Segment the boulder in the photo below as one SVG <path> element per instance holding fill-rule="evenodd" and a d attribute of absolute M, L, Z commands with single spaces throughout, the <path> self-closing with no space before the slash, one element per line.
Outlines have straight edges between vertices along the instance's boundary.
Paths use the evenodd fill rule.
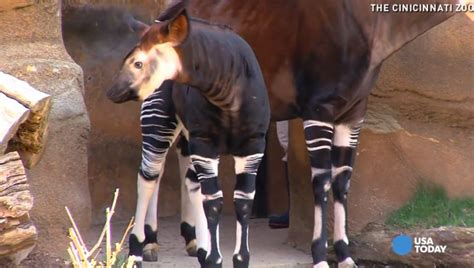
<path fill-rule="evenodd" d="M 89 225 L 91 208 L 87 172 L 87 140 L 89 132 L 89 121 L 83 98 L 83 74 L 81 68 L 73 62 L 67 53 L 62 42 L 61 27 L 61 16 L 60 1 L 54 0 L 46 1 L 30 1 L 32 4 L 0 12 L 0 18 L 2 25 L 0 49 L 2 53 L 0 57 L 0 70 L 25 81 L 35 88 L 52 96 L 52 105 L 49 120 L 49 137 L 41 162 L 31 170 L 27 171 L 32 194 L 35 198 L 35 205 L 31 211 L 31 216 L 38 230 L 39 250 L 57 253 L 65 252 L 67 239 L 65 233 L 66 228 L 70 225 L 63 207 L 68 206 L 75 216 L 76 221 L 81 228 Z"/>
<path fill-rule="evenodd" d="M 359 233 L 353 237 L 353 241 L 351 248 L 354 257 L 361 263 L 368 261 L 379 264 L 404 267 L 408 265 L 415 267 L 431 267 L 434 265 L 437 267 L 453 267 L 466 268 L 474 266 L 474 228 L 448 227 L 444 227 L 425 229 L 396 230 L 388 228 L 384 225 L 371 223 Z M 394 253 L 392 247 L 392 240 L 400 234 L 406 235 L 410 237 L 413 243 L 413 247 L 407 255 L 401 256 Z M 437 252 L 425 253 L 420 253 L 427 250 L 430 244 Z M 414 244 L 415 237 L 420 239 L 420 244 Z M 426 249 L 419 248 L 417 253 L 417 246 L 426 246 Z M 445 247 L 444 252 L 441 247 Z M 422 239 L 425 241 L 423 245 Z"/>

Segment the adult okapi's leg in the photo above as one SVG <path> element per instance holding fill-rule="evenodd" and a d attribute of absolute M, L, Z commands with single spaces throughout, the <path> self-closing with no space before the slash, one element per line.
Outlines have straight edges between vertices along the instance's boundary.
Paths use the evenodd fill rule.
<path fill-rule="evenodd" d="M 332 123 L 323 122 L 318 120 L 304 120 L 304 130 L 307 147 L 310 158 L 313 193 L 315 202 L 314 213 L 314 228 L 312 246 L 313 267 L 329 267 L 326 261 L 327 245 L 327 202 L 328 194 L 331 184 L 331 151 L 334 128 Z"/>
<path fill-rule="evenodd" d="M 195 227 L 195 222 L 193 213 L 194 208 L 191 200 L 189 190 L 186 181 L 188 170 L 191 166 L 191 162 L 189 153 L 188 142 L 182 134 L 177 145 L 178 150 L 177 150 L 179 166 L 180 170 L 181 192 L 181 223 L 180 227 L 181 235 L 185 240 L 185 247 L 188 255 L 192 256 L 196 256 L 197 252 L 196 238 Z"/>
<path fill-rule="evenodd" d="M 361 127 L 362 119 L 354 124 L 336 124 L 332 150 L 332 188 L 334 200 L 334 248 L 340 268 L 357 267 L 350 256 L 348 247 L 347 222 L 348 215 L 347 210 L 347 195 L 350 184 L 350 178 L 352 174 L 352 169 L 356 152 L 356 148 Z"/>
<path fill-rule="evenodd" d="M 255 194 L 255 182 L 258 169 L 263 156 L 263 150 L 265 146 L 263 141 L 263 145 L 257 153 L 245 156 L 234 156 L 235 163 L 236 183 L 234 191 L 234 204 L 237 222 L 236 223 L 236 242 L 233 259 L 233 263 L 234 267 L 248 267 L 249 265 L 250 256 L 248 244 L 249 220 L 251 213 L 253 201 Z"/>
<path fill-rule="evenodd" d="M 209 140 L 205 138 L 198 138 L 190 137 L 190 146 L 191 160 L 196 171 L 197 177 L 200 183 L 203 197 L 203 206 L 207 221 L 210 243 L 204 260 L 202 252 L 198 252 L 198 257 L 200 264 L 204 267 L 222 267 L 222 257 L 219 245 L 219 224 L 220 216 L 223 204 L 223 195 L 218 182 L 218 167 L 219 159 L 218 148 Z"/>

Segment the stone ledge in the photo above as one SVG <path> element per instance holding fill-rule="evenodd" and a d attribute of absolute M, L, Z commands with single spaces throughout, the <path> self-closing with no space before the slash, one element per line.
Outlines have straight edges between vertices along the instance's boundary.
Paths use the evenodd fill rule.
<path fill-rule="evenodd" d="M 0 12 L 13 9 L 22 8 L 34 4 L 34 0 L 2 0 L 0 3 Z"/>
<path fill-rule="evenodd" d="M 387 265 L 395 265 L 421 267 L 431 267 L 435 266 L 448 267 L 473 267 L 474 263 L 474 228 L 448 227 L 442 227 L 430 229 L 418 229 L 400 230 L 392 229 L 380 224 L 376 224 L 372 223 L 353 238 L 351 245 L 351 250 L 356 259 L 369 261 Z M 445 253 L 429 254 L 416 253 L 414 250 L 405 256 L 400 256 L 392 252 L 391 247 L 391 242 L 394 237 L 401 234 L 405 234 L 412 238 L 419 237 L 431 238 L 434 245 L 445 245 L 446 249 Z"/>

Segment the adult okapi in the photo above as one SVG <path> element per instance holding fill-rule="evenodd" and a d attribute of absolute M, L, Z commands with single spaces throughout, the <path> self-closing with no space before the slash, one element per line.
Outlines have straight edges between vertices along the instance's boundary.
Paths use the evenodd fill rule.
<path fill-rule="evenodd" d="M 327 267 L 326 257 L 327 245 L 327 192 L 332 188 L 334 199 L 334 249 L 340 267 L 351 267 L 355 265 L 349 254 L 347 228 L 347 197 L 360 127 L 365 115 L 368 97 L 384 60 L 421 34 L 453 16 L 453 12 L 384 13 L 372 11 L 371 4 L 414 4 L 429 5 L 450 4 L 454 6 L 458 4 L 472 4 L 472 1 L 461 1 L 451 0 L 434 2 L 427 0 L 359 0 L 324 1 L 304 0 L 291 1 L 279 0 L 258 0 L 252 1 L 230 0 L 191 0 L 189 6 L 190 14 L 213 22 L 229 25 L 251 45 L 257 56 L 266 81 L 270 101 L 272 121 L 285 120 L 299 117 L 304 120 L 304 130 L 311 166 L 311 177 L 315 201 L 314 216 L 314 230 L 311 249 L 314 267 Z"/>
<path fill-rule="evenodd" d="M 199 261 L 203 267 L 222 267 L 222 257 L 219 247 L 219 220 L 223 202 L 223 195 L 218 182 L 218 162 L 221 153 L 231 154 L 235 161 L 236 183 L 234 193 L 234 204 L 237 220 L 236 232 L 237 236 L 233 262 L 235 267 L 249 267 L 248 235 L 249 221 L 255 190 L 255 179 L 265 148 L 265 139 L 270 120 L 270 109 L 265 84 L 256 57 L 248 44 L 236 34 L 227 28 L 188 18 L 185 1 L 177 1 L 159 16 L 152 26 L 142 26 L 143 35 L 140 41 L 125 58 L 114 84 L 107 94 L 110 99 L 117 103 L 138 99 L 143 100 L 141 117 L 142 137 L 142 160 L 137 181 L 138 197 L 134 227 L 129 240 L 130 254 L 141 258 L 145 244 L 156 242 L 156 226 L 145 227 L 146 216 L 156 219 L 156 202 L 160 179 L 162 175 L 166 154 L 179 133 L 183 131 L 189 143 L 188 147 L 192 164 L 187 172 L 187 177 L 190 181 L 190 195 L 195 196 L 196 211 L 205 212 L 205 221 L 200 226 L 197 239 L 200 247 L 197 253 Z"/>
<path fill-rule="evenodd" d="M 347 222 L 347 196 L 360 125 L 364 119 L 368 96 L 384 60 L 411 40 L 455 14 L 450 12 L 388 13 L 371 12 L 371 3 L 407 3 L 434 4 L 429 1 L 361 1 L 263 0 L 246 1 L 236 0 L 191 0 L 189 6 L 190 14 L 213 22 L 227 24 L 244 37 L 255 51 L 268 87 L 272 120 L 283 120 L 301 117 L 304 121 L 306 143 L 311 160 L 313 189 L 315 202 L 312 253 L 314 267 L 327 267 L 326 257 L 327 245 L 327 196 L 331 187 L 335 200 L 334 247 L 340 268 L 356 266 L 348 253 Z M 459 1 L 442 1 L 453 5 Z"/>

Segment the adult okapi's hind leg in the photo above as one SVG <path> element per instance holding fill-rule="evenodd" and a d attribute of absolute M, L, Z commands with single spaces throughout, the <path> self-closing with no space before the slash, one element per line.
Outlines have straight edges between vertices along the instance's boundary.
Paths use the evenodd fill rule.
<path fill-rule="evenodd" d="M 307 120 L 304 120 L 304 130 L 307 147 L 310 157 L 313 190 L 315 202 L 314 217 L 314 227 L 312 247 L 313 267 L 318 268 L 329 267 L 326 261 L 327 247 L 327 207 L 328 193 L 329 189 L 333 188 L 335 221 L 334 222 L 334 247 L 338 263 L 338 267 L 342 268 L 357 267 L 349 254 L 348 246 L 347 225 L 347 195 L 352 168 L 355 156 L 355 149 L 358 141 L 358 137 L 362 120 L 358 120 L 356 124 L 336 124 L 315 120 Z"/>

